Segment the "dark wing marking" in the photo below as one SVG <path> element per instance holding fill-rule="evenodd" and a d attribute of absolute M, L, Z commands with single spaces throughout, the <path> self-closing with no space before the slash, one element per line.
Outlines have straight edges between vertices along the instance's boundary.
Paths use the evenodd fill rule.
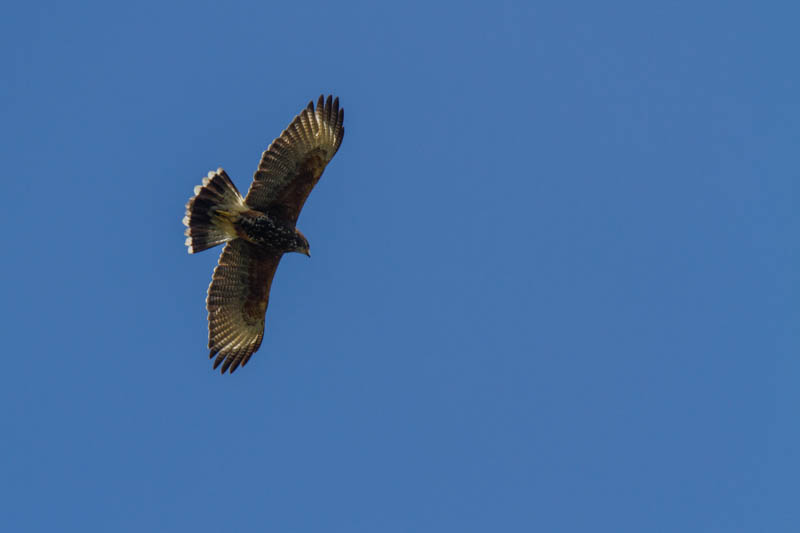
<path fill-rule="evenodd" d="M 326 166 L 336 153 L 343 139 L 343 109 L 339 109 L 339 100 L 328 96 L 327 101 L 320 96 L 315 109 L 312 101 L 270 145 L 263 155 L 245 200 L 248 205 L 256 209 L 296 222 L 300 212 L 309 194 L 320 178 Z"/>
<path fill-rule="evenodd" d="M 265 318 L 271 283 L 281 257 L 261 249 L 242 239 L 237 239 L 226 244 L 215 270 L 208 291 L 207 301 L 210 357 L 217 356 L 213 366 L 215 370 L 222 363 L 222 374 L 230 369 L 231 374 L 240 366 L 244 366 L 260 345 L 263 337 Z"/>

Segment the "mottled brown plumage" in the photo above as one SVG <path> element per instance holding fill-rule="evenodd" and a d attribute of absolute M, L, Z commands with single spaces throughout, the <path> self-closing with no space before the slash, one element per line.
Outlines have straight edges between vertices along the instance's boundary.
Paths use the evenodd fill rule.
<path fill-rule="evenodd" d="M 319 96 L 316 109 L 311 101 L 263 154 L 247 196 L 243 199 L 223 169 L 209 173 L 188 203 L 185 218 L 188 253 L 201 251 L 221 243 L 226 243 L 209 286 L 207 302 L 210 358 L 215 356 L 214 369 L 220 365 L 223 373 L 245 365 L 262 342 L 271 283 L 282 255 L 287 252 L 308 253 L 308 242 L 295 226 L 306 199 L 340 146 L 344 134 L 343 113 L 337 98 Z"/>

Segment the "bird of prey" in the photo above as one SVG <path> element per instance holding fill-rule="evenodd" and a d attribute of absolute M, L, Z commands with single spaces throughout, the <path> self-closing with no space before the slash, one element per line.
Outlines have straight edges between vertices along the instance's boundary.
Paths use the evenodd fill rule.
<path fill-rule="evenodd" d="M 269 146 L 263 154 L 246 197 L 242 197 L 222 167 L 208 174 L 194 190 L 194 195 L 186 205 L 186 245 L 190 254 L 202 251 L 222 243 L 226 243 L 213 274 L 207 297 L 210 359 L 216 356 L 213 369 L 221 365 L 221 372 L 234 372 L 240 365 L 244 366 L 262 342 L 271 283 L 282 255 L 288 252 L 297 252 L 310 256 L 308 240 L 295 226 L 304 203 L 341 144 L 344 133 L 343 122 L 344 114 L 337 98 L 319 96 L 316 109 L 312 101 Z"/>

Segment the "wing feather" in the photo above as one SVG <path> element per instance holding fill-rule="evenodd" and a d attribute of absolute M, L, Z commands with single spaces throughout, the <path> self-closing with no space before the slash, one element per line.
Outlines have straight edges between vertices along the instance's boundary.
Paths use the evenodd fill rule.
<path fill-rule="evenodd" d="M 326 100 L 320 95 L 316 107 L 312 101 L 270 145 L 263 154 L 245 201 L 251 207 L 286 218 L 295 223 L 308 196 L 320 178 L 326 166 L 337 152 L 344 135 L 343 119 L 344 111 L 339 106 L 339 100 L 329 95 Z"/>
<path fill-rule="evenodd" d="M 222 365 L 221 372 L 233 371 L 246 363 L 262 342 L 265 322 L 265 314 L 269 298 L 271 283 L 280 260 L 280 255 L 276 255 L 239 238 L 226 244 L 213 275 L 208 291 L 207 304 L 209 327 L 209 346 L 211 359 L 215 356 L 214 368 Z"/>

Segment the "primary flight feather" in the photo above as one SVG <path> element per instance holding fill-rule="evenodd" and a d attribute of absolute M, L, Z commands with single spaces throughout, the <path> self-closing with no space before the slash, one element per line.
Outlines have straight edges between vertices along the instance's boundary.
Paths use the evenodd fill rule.
<path fill-rule="evenodd" d="M 186 243 L 189 253 L 198 252 L 222 243 L 226 243 L 213 274 L 207 298 L 210 358 L 216 357 L 213 367 L 221 366 L 222 373 L 244 366 L 261 344 L 271 283 L 282 255 L 288 252 L 297 252 L 309 255 L 309 242 L 295 226 L 304 203 L 338 149 L 344 136 L 343 117 L 338 98 L 320 96 L 316 106 L 311 102 L 270 145 L 263 155 L 247 195 L 244 199 L 222 168 L 208 174 L 194 190 L 195 194 L 186 205 Z"/>

